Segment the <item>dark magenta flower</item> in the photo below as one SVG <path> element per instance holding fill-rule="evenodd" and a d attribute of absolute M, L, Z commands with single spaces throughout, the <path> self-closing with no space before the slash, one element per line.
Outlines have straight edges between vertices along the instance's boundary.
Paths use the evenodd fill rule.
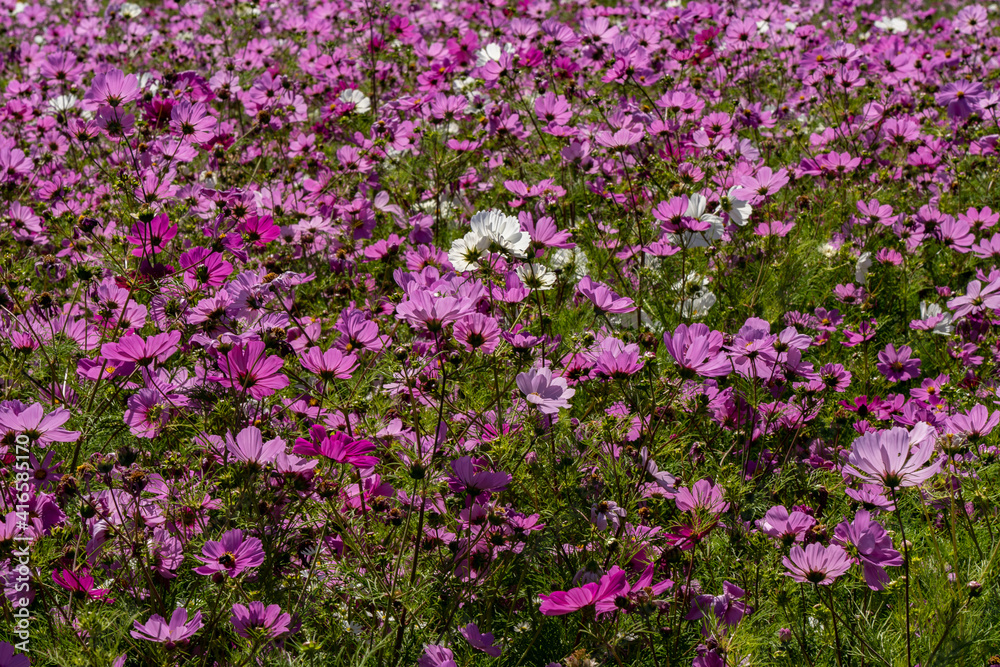
<path fill-rule="evenodd" d="M 232 605 L 232 612 L 231 621 L 237 634 L 246 638 L 252 638 L 265 637 L 273 639 L 288 632 L 291 619 L 290 613 L 283 613 L 279 604 L 265 606 L 262 602 L 254 601 L 247 606 L 237 603 Z"/>
<path fill-rule="evenodd" d="M 478 627 L 474 622 L 459 628 L 459 632 L 468 642 L 475 649 L 481 651 L 492 657 L 499 657 L 503 650 L 495 645 L 494 635 L 491 633 L 481 633 Z"/>
<path fill-rule="evenodd" d="M 859 510 L 853 522 L 844 521 L 837 525 L 832 542 L 841 545 L 856 557 L 862 565 L 865 581 L 872 590 L 881 591 L 890 579 L 884 568 L 888 566 L 903 566 L 903 557 L 893 547 L 891 538 L 883 526 L 872 520 L 868 511 Z"/>
<path fill-rule="evenodd" d="M 887 379 L 893 382 L 902 382 L 919 376 L 921 360 L 917 358 L 911 358 L 912 349 L 907 346 L 901 346 L 898 350 L 890 343 L 878 356 L 879 363 L 875 366 Z"/>
<path fill-rule="evenodd" d="M 52 575 L 53 581 L 63 588 L 71 592 L 75 598 L 83 600 L 89 599 L 93 600 L 105 598 L 110 591 L 109 589 L 98 589 L 94 587 L 94 579 L 85 568 L 77 571 L 64 570 L 60 573 L 55 570 Z M 105 600 L 110 603 L 114 600 Z"/>
<path fill-rule="evenodd" d="M 266 348 L 263 342 L 251 341 L 241 345 L 236 346 L 225 355 L 219 358 L 217 362 L 221 375 L 215 375 L 208 378 L 230 388 L 246 391 L 254 398 L 261 399 L 271 395 L 277 390 L 287 387 L 289 383 L 288 378 L 280 372 L 284 362 L 279 356 L 266 356 Z"/>

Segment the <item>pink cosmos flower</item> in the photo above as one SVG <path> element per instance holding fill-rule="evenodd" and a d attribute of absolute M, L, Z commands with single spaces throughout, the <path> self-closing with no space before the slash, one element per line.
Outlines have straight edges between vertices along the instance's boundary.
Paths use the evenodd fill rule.
<path fill-rule="evenodd" d="M 179 342 L 181 338 L 181 332 L 177 330 L 154 335 L 145 340 L 139 335 L 131 334 L 124 336 L 117 342 L 103 344 L 101 348 L 101 355 L 107 360 L 122 362 L 132 362 L 140 366 L 145 366 L 155 362 L 163 363 L 179 349 Z"/>
<path fill-rule="evenodd" d="M 1000 278 L 991 281 L 985 288 L 979 280 L 974 280 L 969 283 L 965 295 L 948 301 L 946 306 L 953 311 L 953 319 L 957 320 L 969 314 L 977 314 L 985 310 L 994 310 L 1000 308 Z"/>
<path fill-rule="evenodd" d="M 225 448 L 237 460 L 257 469 L 267 464 L 274 464 L 277 460 L 278 455 L 285 451 L 285 441 L 278 438 L 271 439 L 265 443 L 261 432 L 256 426 L 249 426 L 238 433 L 235 438 L 227 431 L 225 438 Z"/>
<path fill-rule="evenodd" d="M 878 356 L 879 363 L 875 366 L 887 379 L 893 382 L 902 382 L 918 376 L 921 363 L 920 359 L 910 357 L 912 350 L 909 346 L 901 346 L 898 350 L 890 343 Z"/>
<path fill-rule="evenodd" d="M 625 297 L 621 297 L 604 284 L 594 281 L 587 275 L 576 286 L 577 291 L 591 302 L 598 313 L 627 313 L 637 309 L 632 299 Z"/>
<path fill-rule="evenodd" d="M 465 456 L 451 462 L 452 473 L 448 478 L 449 489 L 456 494 L 464 494 L 470 496 L 478 496 L 487 492 L 498 492 L 506 489 L 512 478 L 507 472 L 494 472 L 484 469 L 485 459 L 478 460 Z"/>
<path fill-rule="evenodd" d="M 708 479 L 702 479 L 695 483 L 690 489 L 686 488 L 679 489 L 675 497 L 675 502 L 678 509 L 685 512 L 703 510 L 713 514 L 720 514 L 728 510 L 729 504 L 723 500 L 723 490 Z"/>
<path fill-rule="evenodd" d="M 279 356 L 266 356 L 265 343 L 258 341 L 253 341 L 236 346 L 225 355 L 216 361 L 222 374 L 210 376 L 209 379 L 230 388 L 246 391 L 254 398 L 261 399 L 273 394 L 278 390 L 288 386 L 289 380 L 281 371 L 284 362 Z"/>
<path fill-rule="evenodd" d="M 911 432 L 899 427 L 884 431 L 866 434 L 854 440 L 844 471 L 872 484 L 881 484 L 891 490 L 898 488 L 919 485 L 939 472 L 942 461 L 923 467 L 935 454 L 935 432 L 926 422 L 918 422 Z"/>
<path fill-rule="evenodd" d="M 357 357 L 352 354 L 346 354 L 335 348 L 324 351 L 317 347 L 311 347 L 300 359 L 303 368 L 315 374 L 325 382 L 330 382 L 335 379 L 349 379 L 357 366 L 358 362 Z"/>
<path fill-rule="evenodd" d="M 478 627 L 475 623 L 471 623 L 463 627 L 459 628 L 459 632 L 468 642 L 475 649 L 481 651 L 492 657 L 499 657 L 503 650 L 495 645 L 494 635 L 491 633 L 481 633 Z"/>
<path fill-rule="evenodd" d="M 732 362 L 723 350 L 724 339 L 721 332 L 710 330 L 707 325 L 700 323 L 690 325 L 682 324 L 677 327 L 673 334 L 664 334 L 664 344 L 669 354 L 682 369 L 703 377 L 719 377 L 727 375 L 733 370 Z"/>
<path fill-rule="evenodd" d="M 485 354 L 492 354 L 500 341 L 500 328 L 496 319 L 480 313 L 472 313 L 464 316 L 456 322 L 453 332 L 454 338 L 469 352 L 479 351 Z"/>
<path fill-rule="evenodd" d="M 575 389 L 568 388 L 566 380 L 560 377 L 553 377 L 551 370 L 547 368 L 532 368 L 528 372 L 517 374 L 516 383 L 528 402 L 536 405 L 543 414 L 556 414 L 562 408 L 571 408 L 569 400 L 575 393 Z"/>
<path fill-rule="evenodd" d="M 980 403 L 964 413 L 953 415 L 950 419 L 951 426 L 966 436 L 969 440 L 974 442 L 989 434 L 1000 422 L 1000 411 L 990 413 L 988 409 Z"/>
<path fill-rule="evenodd" d="M 54 442 L 74 442 L 79 439 L 81 433 L 77 431 L 69 431 L 61 427 L 73 416 L 68 409 L 58 408 L 46 414 L 41 403 L 35 403 L 30 406 L 16 411 L 11 405 L 4 409 L 0 408 L 0 437 L 9 434 L 17 435 L 22 434 L 27 436 L 32 443 L 44 447 Z"/>
<path fill-rule="evenodd" d="M 890 579 L 884 569 L 887 566 L 903 566 L 903 558 L 893 547 L 891 538 L 883 526 L 872 520 L 868 511 L 859 510 L 853 522 L 842 521 L 835 529 L 835 535 L 831 541 L 853 551 L 862 565 L 865 581 L 872 590 L 881 591 Z"/>
<path fill-rule="evenodd" d="M 763 519 L 756 521 L 757 528 L 765 534 L 780 541 L 786 546 L 790 546 L 794 543 L 801 543 L 810 529 L 816 524 L 816 520 L 811 516 L 799 511 L 790 512 L 783 506 L 776 506 L 768 510 Z"/>
<path fill-rule="evenodd" d="M 547 595 L 538 595 L 541 600 L 540 612 L 544 615 L 565 615 L 589 607 L 595 607 L 602 602 L 613 601 L 627 587 L 626 572 L 622 570 L 616 570 L 605 575 L 596 583 L 592 582 L 568 591 L 555 591 Z"/>
<path fill-rule="evenodd" d="M 243 637 L 248 638 L 263 635 L 272 639 L 280 636 L 288 632 L 291 619 L 291 614 L 281 612 L 281 608 L 278 604 L 265 606 L 262 602 L 254 601 L 247 606 L 237 603 L 233 605 L 231 621 L 237 634 Z"/>
<path fill-rule="evenodd" d="M 453 652 L 449 649 L 443 646 L 430 644 L 426 646 L 423 654 L 417 663 L 417 667 L 457 667 Z"/>
<path fill-rule="evenodd" d="M 818 543 L 810 543 L 805 548 L 793 546 L 788 557 L 783 558 L 783 564 L 788 570 L 785 575 L 800 583 L 809 583 L 821 585 L 829 585 L 848 571 L 851 565 L 851 559 L 841 546 L 835 544 L 825 547 Z"/>
<path fill-rule="evenodd" d="M 639 358 L 641 352 L 639 346 L 633 343 L 627 344 L 616 338 L 606 338 L 601 344 L 594 362 L 595 369 L 599 376 L 617 379 L 624 379 L 633 375 L 643 368 L 645 364 Z"/>
<path fill-rule="evenodd" d="M 202 551 L 202 555 L 197 557 L 204 565 L 194 569 L 195 573 L 203 575 L 212 575 L 219 573 L 234 578 L 247 569 L 259 566 L 264 560 L 264 551 L 260 540 L 252 537 L 244 539 L 242 530 L 234 529 L 223 534 L 219 541 L 206 541 Z"/>
<path fill-rule="evenodd" d="M 157 614 L 153 614 L 144 625 L 134 620 L 134 628 L 131 632 L 131 636 L 138 639 L 162 643 L 167 650 L 171 649 L 185 642 L 197 632 L 203 625 L 201 611 L 197 611 L 189 622 L 186 608 L 177 608 L 173 613 L 169 622 Z"/>
<path fill-rule="evenodd" d="M 93 108 L 104 105 L 114 108 L 140 98 L 140 91 L 136 75 L 124 75 L 119 69 L 111 69 L 107 72 L 95 76 L 88 91 L 84 96 L 84 101 L 92 104 Z"/>

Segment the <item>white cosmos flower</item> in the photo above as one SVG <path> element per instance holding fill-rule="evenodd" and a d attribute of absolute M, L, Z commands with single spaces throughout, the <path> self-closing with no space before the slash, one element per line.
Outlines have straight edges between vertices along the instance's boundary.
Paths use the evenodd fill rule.
<path fill-rule="evenodd" d="M 449 260 L 457 273 L 475 270 L 479 268 L 478 260 L 481 256 L 490 246 L 490 238 L 469 231 L 465 236 L 454 241 L 448 254 Z"/>
<path fill-rule="evenodd" d="M 883 17 L 883 18 L 875 22 L 874 25 L 878 29 L 897 34 L 902 34 L 908 32 L 908 24 L 906 20 L 899 18 L 895 18 Z"/>
<path fill-rule="evenodd" d="M 683 293 L 684 297 L 676 308 L 685 317 L 696 319 L 704 316 L 717 301 L 716 296 L 708 288 L 709 282 L 706 277 L 699 277 L 694 274 L 688 274 L 686 281 L 674 283 L 674 289 Z"/>
<path fill-rule="evenodd" d="M 741 227 L 747 224 L 752 213 L 752 206 L 747 202 L 733 196 L 734 191 L 739 190 L 738 186 L 733 186 L 728 190 L 727 194 L 721 198 L 719 212 L 726 212 L 733 223 Z"/>
<path fill-rule="evenodd" d="M 550 262 L 551 266 L 555 269 L 564 269 L 568 267 L 572 269 L 575 280 L 578 281 L 589 274 L 589 266 L 586 254 L 578 246 L 574 248 L 557 248 L 553 253 Z M 647 264 L 649 260 L 647 257 Z"/>
<path fill-rule="evenodd" d="M 528 263 L 517 267 L 516 272 L 518 276 L 527 288 L 542 291 L 551 289 L 555 282 L 555 276 L 548 268 L 543 265 L 534 263 Z"/>
<path fill-rule="evenodd" d="M 504 51 L 508 53 L 516 53 L 514 47 L 509 43 L 505 43 L 502 48 L 498 43 L 491 43 L 476 52 L 477 61 L 475 66 L 481 67 L 492 61 L 499 62 L 501 56 Z"/>
<path fill-rule="evenodd" d="M 69 94 L 65 94 L 52 99 L 48 104 L 51 110 L 56 113 L 68 111 L 73 108 L 74 108 L 78 101 L 78 99 L 75 95 Z"/>
<path fill-rule="evenodd" d="M 142 9 L 140 6 L 133 3 L 125 2 L 119 8 L 118 15 L 126 19 L 131 19 L 140 16 L 142 13 Z"/>
<path fill-rule="evenodd" d="M 355 113 L 362 114 L 367 113 L 371 108 L 371 103 L 370 98 L 361 91 L 357 89 L 345 89 L 340 95 L 338 99 L 345 104 L 349 103 L 353 103 Z"/>
<path fill-rule="evenodd" d="M 856 263 L 855 272 L 855 281 L 859 283 L 865 283 L 869 271 L 873 263 L 870 252 L 865 252 L 861 254 Z"/>
<path fill-rule="evenodd" d="M 515 217 L 506 215 L 495 209 L 476 213 L 471 220 L 471 228 L 478 236 L 487 238 L 501 250 L 510 253 L 516 257 L 521 258 L 525 257 L 531 241 L 529 234 L 521 230 L 519 220 Z"/>

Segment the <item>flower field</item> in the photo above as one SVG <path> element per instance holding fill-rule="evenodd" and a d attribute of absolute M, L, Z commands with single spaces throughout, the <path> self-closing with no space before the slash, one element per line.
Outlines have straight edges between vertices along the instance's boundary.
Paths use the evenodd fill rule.
<path fill-rule="evenodd" d="M 1000 666 L 1000 9 L 962 2 L 467 0 L 108 1 L 2 0 L 0 11 L 0 640 L 0 667 L 330 667 L 822 667 Z"/>

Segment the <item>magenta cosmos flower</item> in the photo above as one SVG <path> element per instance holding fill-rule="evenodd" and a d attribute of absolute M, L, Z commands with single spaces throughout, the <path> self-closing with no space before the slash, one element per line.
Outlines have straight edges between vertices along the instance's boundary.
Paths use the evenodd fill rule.
<path fill-rule="evenodd" d="M 137 257 L 150 256 L 156 253 L 163 252 L 165 245 L 178 234 L 178 226 L 170 223 L 167 214 L 160 214 L 148 222 L 139 221 L 134 224 L 125 240 L 137 247 L 132 250 L 132 254 Z"/>
<path fill-rule="evenodd" d="M 169 622 L 157 614 L 152 615 L 147 623 L 141 625 L 138 621 L 134 621 L 134 629 L 130 632 L 133 638 L 162 643 L 170 649 L 192 637 L 203 625 L 201 612 L 196 612 L 189 622 L 186 608 L 177 608 L 173 613 Z"/>
<path fill-rule="evenodd" d="M 921 360 L 917 358 L 911 358 L 912 349 L 907 346 L 901 346 L 898 350 L 890 343 L 878 356 L 879 363 L 875 366 L 887 379 L 893 382 L 902 382 L 919 376 Z"/>
<path fill-rule="evenodd" d="M 181 331 L 172 331 L 151 336 L 147 340 L 137 335 L 132 334 L 124 336 L 117 342 L 103 344 L 101 348 L 101 355 L 107 360 L 122 362 L 131 362 L 141 366 L 145 366 L 155 361 L 163 363 L 178 350 L 181 336 Z"/>
<path fill-rule="evenodd" d="M 617 570 L 602 577 L 598 583 L 588 583 L 583 586 L 566 591 L 555 591 L 548 595 L 538 595 L 541 600 L 540 612 L 544 615 L 565 615 L 589 607 L 595 606 L 602 602 L 614 599 L 627 587 L 626 572 L 622 570 Z"/>
<path fill-rule="evenodd" d="M 280 372 L 284 362 L 279 356 L 265 356 L 265 343 L 258 341 L 253 341 L 235 347 L 217 361 L 221 375 L 211 376 L 210 379 L 230 388 L 246 390 L 253 398 L 260 399 L 273 394 L 277 390 L 287 387 L 289 382 L 286 376 Z"/>
<path fill-rule="evenodd" d="M 106 597 L 110 589 L 98 589 L 94 587 L 95 582 L 93 577 L 85 570 L 81 570 L 76 572 L 64 569 L 61 573 L 54 571 L 52 575 L 53 581 L 63 588 L 71 592 L 75 598 L 82 600 L 92 599 L 100 599 Z"/>
<path fill-rule="evenodd" d="M 937 461 L 926 467 L 922 467 L 935 455 L 935 432 L 926 422 L 918 422 L 910 432 L 901 427 L 866 434 L 854 440 L 844 471 L 869 483 L 882 484 L 889 489 L 919 485 L 936 474 L 940 470 L 941 462 Z"/>
<path fill-rule="evenodd" d="M 825 547 L 817 543 L 811 543 L 804 548 L 797 546 L 792 547 L 789 556 L 783 559 L 783 564 L 789 571 L 785 575 L 800 583 L 810 583 L 822 585 L 832 584 L 836 579 L 848 571 L 852 563 L 850 558 L 843 548 L 837 545 L 832 545 Z"/>
<path fill-rule="evenodd" d="M 349 379 L 357 366 L 358 361 L 356 356 L 334 348 L 324 351 L 317 347 L 312 347 L 301 357 L 300 362 L 305 369 L 313 373 L 326 382 L 336 379 Z"/>
<path fill-rule="evenodd" d="M 575 389 L 568 388 L 566 380 L 560 377 L 553 377 L 551 370 L 547 368 L 534 368 L 525 373 L 517 374 L 516 380 L 518 387 L 525 395 L 527 401 L 537 406 L 543 414 L 555 414 L 562 408 L 570 408 L 569 400 L 575 393 Z"/>
<path fill-rule="evenodd" d="M 463 627 L 459 628 L 459 632 L 468 642 L 472 647 L 493 657 L 499 657 L 503 650 L 495 645 L 494 635 L 491 633 L 481 633 L 478 627 L 475 623 L 471 623 Z"/>
<path fill-rule="evenodd" d="M 719 377 L 727 375 L 734 369 L 728 356 L 723 350 L 724 341 L 722 332 L 710 330 L 706 324 L 697 323 L 689 326 L 684 324 L 679 325 L 672 334 L 664 334 L 664 343 L 668 352 L 682 370 L 704 377 Z"/>
<path fill-rule="evenodd" d="M 238 603 L 233 605 L 231 620 L 237 634 L 246 638 L 263 635 L 269 638 L 275 638 L 288 632 L 291 619 L 290 613 L 282 613 L 279 604 L 265 606 L 262 602 L 254 601 L 247 606 Z"/>
<path fill-rule="evenodd" d="M 244 539 L 242 530 L 237 529 L 229 531 L 222 535 L 220 541 L 207 541 L 203 548 L 201 556 L 197 558 L 206 564 L 193 570 L 197 573 L 203 575 L 212 575 L 216 573 L 222 573 L 232 577 L 236 577 L 245 570 L 262 564 L 264 560 L 264 551 L 260 540 L 252 537 Z"/>

